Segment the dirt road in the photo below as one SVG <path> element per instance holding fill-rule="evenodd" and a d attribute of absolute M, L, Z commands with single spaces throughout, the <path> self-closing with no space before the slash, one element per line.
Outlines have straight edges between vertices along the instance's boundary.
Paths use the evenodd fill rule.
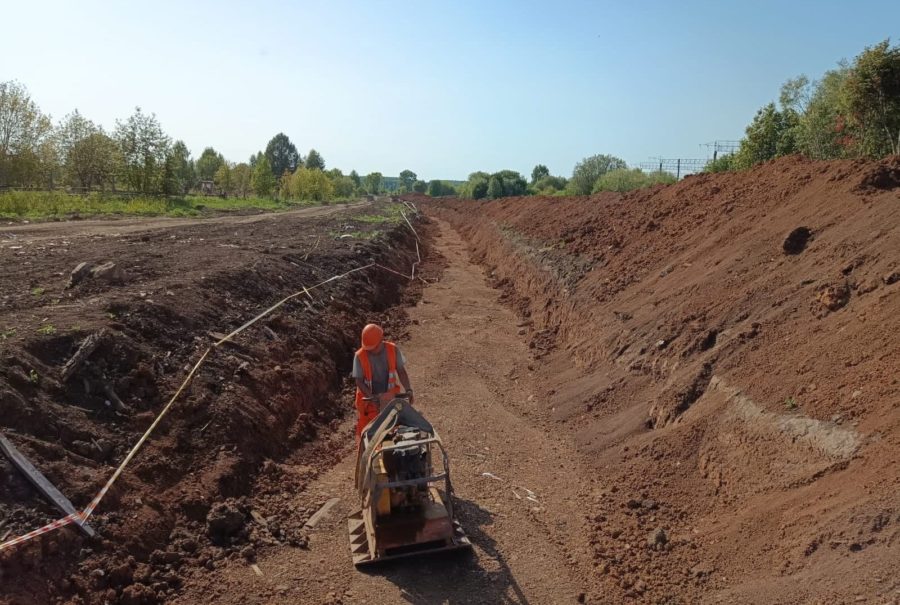
<path fill-rule="evenodd" d="M 487 285 L 481 269 L 472 264 L 457 233 L 443 223 L 434 245 L 449 263 L 440 282 L 428 285 L 418 306 L 410 310 L 410 340 L 403 345 L 419 400 L 415 403 L 439 429 L 451 454 L 452 474 L 462 521 L 475 545 L 474 553 L 407 561 L 368 573 L 354 571 L 350 561 L 345 517 L 358 505 L 354 492 L 349 420 L 343 427 L 342 460 L 316 478 L 303 493 L 283 495 L 296 510 L 309 509 L 335 496 L 341 500 L 310 535 L 309 550 L 280 546 L 258 553 L 259 577 L 241 556 L 222 560 L 215 572 L 197 574 L 175 603 L 452 603 L 575 603 L 585 589 L 580 579 L 588 576 L 589 551 L 579 505 L 579 484 L 589 484 L 566 440 L 543 431 L 536 420 L 541 403 L 534 397 L 528 350 L 519 333 L 515 316 L 498 302 L 498 292 Z M 535 491 L 537 503 L 516 497 L 513 487 Z"/>
<path fill-rule="evenodd" d="M 127 234 L 201 225 L 250 225 L 254 223 L 312 217 L 328 216 L 345 210 L 358 208 L 371 204 L 365 200 L 349 204 L 305 207 L 281 212 L 236 213 L 204 218 L 134 217 L 114 219 L 106 218 L 77 221 L 54 221 L 31 223 L 14 223 L 0 224 L 0 242 L 8 240 L 14 243 L 30 242 L 63 237 L 70 239 L 85 236 L 103 235 L 113 237 Z"/>

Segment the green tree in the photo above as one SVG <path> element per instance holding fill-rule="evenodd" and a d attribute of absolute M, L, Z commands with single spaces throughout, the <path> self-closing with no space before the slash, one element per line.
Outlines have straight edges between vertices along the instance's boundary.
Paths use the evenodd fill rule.
<path fill-rule="evenodd" d="M 125 180 L 132 190 L 147 193 L 162 192 L 165 160 L 169 149 L 170 141 L 154 114 L 145 114 L 138 106 L 132 115 L 123 122 L 117 121 L 115 137 L 120 149 Z"/>
<path fill-rule="evenodd" d="M 416 173 L 408 169 L 402 171 L 399 175 L 400 187 L 403 192 L 408 192 L 413 191 L 417 178 Z"/>
<path fill-rule="evenodd" d="M 856 57 L 845 85 L 846 102 L 851 124 L 859 133 L 859 148 L 863 154 L 878 157 L 889 154 L 900 154 L 900 46 L 891 47 L 888 39 L 874 46 L 865 48 L 863 52 Z"/>
<path fill-rule="evenodd" d="M 292 173 L 295 171 L 300 161 L 300 157 L 296 147 L 284 133 L 278 133 L 267 144 L 264 154 L 267 159 L 272 171 L 273 176 L 280 178 L 286 171 Z"/>
<path fill-rule="evenodd" d="M 338 198 L 348 198 L 353 197 L 356 191 L 356 186 L 352 178 L 348 176 L 330 176 L 333 184 L 334 196 Z"/>
<path fill-rule="evenodd" d="M 492 175 L 489 180 L 486 194 L 489 199 L 496 199 L 504 196 L 503 187 L 503 182 L 502 178 L 496 175 Z"/>
<path fill-rule="evenodd" d="M 334 184 L 324 171 L 317 169 L 308 169 L 301 166 L 291 175 L 283 177 L 282 181 L 283 185 L 287 185 L 287 196 L 293 199 L 315 201 L 325 201 L 334 198 Z"/>
<path fill-rule="evenodd" d="M 270 196 L 276 185 L 276 180 L 268 159 L 264 154 L 258 160 L 253 170 L 251 182 L 251 187 L 258 196 L 265 197 Z"/>
<path fill-rule="evenodd" d="M 778 111 L 774 103 L 769 103 L 758 111 L 754 119 L 746 129 L 746 133 L 734 160 L 736 167 L 744 169 L 765 161 L 797 152 L 797 142 L 796 137 L 799 118 L 793 110 Z"/>
<path fill-rule="evenodd" d="M 531 175 L 531 184 L 533 185 L 542 179 L 550 176 L 550 172 L 546 165 L 538 164 L 533 169 Z"/>
<path fill-rule="evenodd" d="M 0 185 L 22 185 L 33 184 L 41 178 L 42 164 L 48 161 L 56 161 L 58 154 L 48 157 L 48 151 L 54 151 L 53 147 L 44 146 L 52 132 L 52 125 L 49 117 L 45 116 L 30 96 L 26 88 L 15 81 L 0 82 Z"/>
<path fill-rule="evenodd" d="M 842 157 L 848 154 L 854 145 L 854 139 L 847 126 L 847 112 L 844 94 L 844 88 L 850 69 L 848 65 L 844 64 L 837 69 L 826 72 L 821 80 L 812 85 L 813 90 L 809 96 L 809 100 L 800 118 L 800 131 L 798 135 L 798 143 L 802 152 L 811 158 L 818 159 L 829 159 Z"/>
<path fill-rule="evenodd" d="M 533 188 L 535 192 L 546 195 L 565 190 L 568 182 L 566 178 L 558 176 L 553 176 L 549 175 L 543 177 L 533 184 Z"/>
<path fill-rule="evenodd" d="M 190 153 L 184 142 L 179 140 L 174 143 L 166 158 L 164 186 L 164 192 L 168 195 L 185 195 L 195 184 L 196 179 L 194 171 L 194 165 L 190 157 Z"/>
<path fill-rule="evenodd" d="M 225 163 L 224 157 L 212 147 L 208 147 L 203 150 L 201 155 L 197 160 L 195 166 L 198 178 L 205 181 L 211 181 L 221 165 Z"/>
<path fill-rule="evenodd" d="M 478 171 L 470 174 L 465 184 L 461 187 L 460 194 L 463 198 L 482 199 L 487 195 L 489 183 L 492 176 L 485 172 Z"/>
<path fill-rule="evenodd" d="M 626 163 L 621 159 L 617 157 L 605 154 L 599 154 L 585 158 L 576 164 L 571 178 L 569 182 L 569 187 L 574 194 L 579 195 L 587 195 L 591 192 L 597 180 L 607 172 L 611 170 L 627 168 Z"/>
<path fill-rule="evenodd" d="M 228 163 L 226 162 L 219 167 L 214 176 L 213 180 L 219 193 L 223 196 L 226 197 L 233 192 L 233 185 L 232 170 Z"/>
<path fill-rule="evenodd" d="M 323 158 L 320 153 L 315 150 L 316 149 L 311 149 L 305 160 L 305 167 L 309 169 L 325 171 L 325 163 Z"/>
<path fill-rule="evenodd" d="M 234 193 L 242 198 L 246 198 L 251 190 L 252 174 L 252 169 L 248 163 L 238 163 L 231 170 L 232 185 Z"/>
<path fill-rule="evenodd" d="M 663 171 L 658 171 L 646 173 L 639 169 L 616 169 L 606 173 L 598 179 L 593 188 L 593 193 L 604 191 L 624 192 L 659 184 L 670 184 L 676 181 L 675 176 Z"/>
<path fill-rule="evenodd" d="M 101 130 L 77 142 L 71 150 L 71 155 L 77 158 L 77 172 L 82 186 L 90 189 L 96 186 L 103 188 L 114 186 L 116 176 L 120 168 L 121 157 L 119 148 L 115 141 Z"/>
<path fill-rule="evenodd" d="M 416 180 L 413 186 L 413 191 L 419 193 L 424 193 L 427 191 L 428 185 L 425 181 L 420 180 Z"/>
<path fill-rule="evenodd" d="M 715 159 L 709 160 L 703 170 L 703 172 L 712 173 L 716 173 L 732 171 L 737 169 L 735 163 L 735 154 L 726 154 L 724 155 L 720 155 Z"/>
<path fill-rule="evenodd" d="M 372 172 L 365 177 L 365 189 L 370 194 L 377 194 L 381 192 L 383 187 L 383 175 L 379 172 Z"/>
<path fill-rule="evenodd" d="M 361 185 L 361 178 L 359 174 L 358 174 L 356 170 L 351 170 L 349 176 L 354 183 L 356 188 L 359 188 Z"/>
<path fill-rule="evenodd" d="M 524 177 L 518 172 L 510 170 L 501 170 L 493 175 L 499 177 L 502 190 L 502 196 L 520 196 L 526 194 L 528 185 Z"/>
<path fill-rule="evenodd" d="M 96 186 L 112 185 L 119 166 L 119 151 L 115 142 L 103 132 L 103 129 L 84 117 L 77 110 L 65 117 L 56 130 L 56 139 L 66 179 L 71 185 L 89 190 Z"/>

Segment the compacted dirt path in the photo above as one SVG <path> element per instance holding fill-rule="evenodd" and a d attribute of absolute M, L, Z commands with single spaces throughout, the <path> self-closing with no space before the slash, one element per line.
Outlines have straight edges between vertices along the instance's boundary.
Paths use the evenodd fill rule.
<path fill-rule="evenodd" d="M 364 573 L 352 568 L 345 519 L 358 505 L 353 486 L 353 458 L 350 420 L 342 426 L 342 459 L 316 477 L 301 494 L 283 494 L 299 510 L 311 510 L 332 497 L 340 500 L 310 534 L 308 549 L 277 546 L 256 553 L 257 572 L 242 556 L 219 560 L 214 571 L 194 577 L 173 603 L 413 603 L 417 604 L 512 603 L 574 603 L 593 599 L 584 584 L 591 561 L 579 484 L 590 485 L 591 481 L 580 469 L 577 455 L 567 450 L 565 435 L 555 435 L 540 428 L 541 404 L 534 395 L 529 352 L 514 314 L 498 302 L 498 292 L 487 285 L 482 269 L 471 263 L 461 238 L 446 224 L 440 223 L 434 247 L 449 263 L 440 281 L 426 286 L 420 304 L 408 312 L 412 321 L 409 340 L 403 344 L 418 399 L 416 404 L 439 430 L 449 450 L 460 518 L 476 547 L 472 554 L 456 553 L 396 562 Z M 525 487 L 536 495 L 528 501 Z"/>

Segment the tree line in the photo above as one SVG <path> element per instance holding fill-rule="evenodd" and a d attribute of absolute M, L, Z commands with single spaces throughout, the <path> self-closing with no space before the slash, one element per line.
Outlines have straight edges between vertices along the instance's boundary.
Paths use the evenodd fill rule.
<path fill-rule="evenodd" d="M 675 177 L 666 172 L 645 172 L 637 168 L 629 168 L 623 159 L 607 154 L 598 154 L 585 158 L 576 164 L 570 177 L 553 176 L 545 164 L 537 164 L 532 171 L 530 181 L 514 170 L 502 170 L 496 173 L 476 172 L 470 174 L 467 181 L 459 187 L 459 196 L 474 199 L 494 199 L 502 197 L 530 195 L 586 195 L 607 191 L 623 192 L 659 184 L 675 183 Z"/>
<path fill-rule="evenodd" d="M 746 169 L 762 162 L 798 152 L 812 159 L 830 159 L 864 157 L 877 158 L 900 153 L 900 46 L 891 46 L 888 39 L 865 49 L 851 63 L 843 59 L 836 68 L 828 71 L 818 80 L 812 81 L 804 74 L 783 83 L 777 103 L 771 102 L 760 108 L 747 128 L 736 153 L 717 158 L 705 168 L 710 172 Z"/>
<path fill-rule="evenodd" d="M 304 157 L 286 134 L 278 133 L 259 151 L 244 162 L 231 162 L 212 147 L 207 147 L 195 159 L 184 142 L 172 139 L 165 131 L 154 114 L 145 112 L 139 107 L 125 120 L 117 120 L 113 129 L 108 131 L 76 110 L 56 123 L 42 111 L 23 85 L 15 81 L 0 82 L 0 188 L 53 189 L 65 188 L 79 192 L 106 191 L 115 193 L 130 192 L 153 195 L 183 196 L 191 192 L 243 197 L 276 197 L 287 200 L 326 200 L 385 192 L 388 180 L 378 171 L 362 176 L 352 169 L 347 175 L 337 168 L 327 169 L 323 155 L 313 148 Z M 412 170 L 405 170 L 390 183 L 399 182 L 398 192 L 420 192 L 435 196 L 456 194 L 454 187 L 442 181 L 422 182 Z"/>

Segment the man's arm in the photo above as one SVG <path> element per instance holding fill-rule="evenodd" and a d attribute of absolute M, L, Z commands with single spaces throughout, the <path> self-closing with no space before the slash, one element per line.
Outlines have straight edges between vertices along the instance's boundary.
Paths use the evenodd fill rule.
<path fill-rule="evenodd" d="M 398 376 L 402 385 L 407 393 L 409 393 L 409 400 L 412 404 L 414 399 L 410 381 L 409 376 L 405 367 L 405 366 L 397 369 Z"/>
<path fill-rule="evenodd" d="M 372 391 L 366 383 L 365 378 L 355 378 L 356 385 L 358 389 L 362 392 L 365 397 L 372 397 Z"/>

